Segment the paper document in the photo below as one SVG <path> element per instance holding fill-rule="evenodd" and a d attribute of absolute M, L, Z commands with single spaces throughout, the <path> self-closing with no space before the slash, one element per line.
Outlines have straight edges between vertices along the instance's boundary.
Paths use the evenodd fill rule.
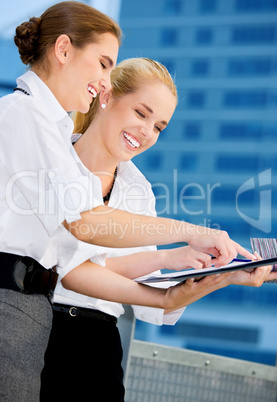
<path fill-rule="evenodd" d="M 171 273 L 162 274 L 153 276 L 144 276 L 134 280 L 140 283 L 153 283 L 158 282 L 173 281 L 182 282 L 189 278 L 200 278 L 205 276 L 223 273 L 235 271 L 240 270 L 252 270 L 257 267 L 270 265 L 277 264 L 277 256 L 273 257 L 260 260 L 255 260 L 251 261 L 247 260 L 234 260 L 227 265 L 216 268 L 215 267 L 199 269 L 187 269 L 183 271 L 175 271 Z"/>

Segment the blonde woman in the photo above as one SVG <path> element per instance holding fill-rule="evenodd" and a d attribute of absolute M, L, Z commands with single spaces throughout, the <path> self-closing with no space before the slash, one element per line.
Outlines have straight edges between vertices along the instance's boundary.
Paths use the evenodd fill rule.
<path fill-rule="evenodd" d="M 54 313 L 53 326 L 46 355 L 46 364 L 42 374 L 42 401 L 50 400 L 52 394 L 51 383 L 53 378 L 57 379 L 54 396 L 58 400 L 85 400 L 89 398 L 103 402 L 122 402 L 124 398 L 123 375 L 121 365 L 122 350 L 116 320 L 124 311 L 119 301 L 124 303 L 135 304 L 134 311 L 137 318 L 159 325 L 166 324 L 173 325 L 181 315 L 184 307 L 207 294 L 231 283 L 258 286 L 267 278 L 270 269 L 261 269 L 252 274 L 244 272 L 225 275 L 208 277 L 198 282 L 188 281 L 184 284 L 175 286 L 169 289 L 160 289 L 143 286 L 129 280 L 163 268 L 180 269 L 192 266 L 197 268 L 211 265 L 211 256 L 188 246 L 170 250 L 157 251 L 155 247 L 117 248 L 102 248 L 87 245 L 83 243 L 72 258 L 74 266 L 88 258 L 90 259 L 67 274 L 68 266 L 62 266 L 61 280 L 56 289 L 54 297 Z M 165 67 L 159 63 L 150 59 L 140 58 L 122 61 L 111 73 L 112 91 L 103 91 L 86 115 L 77 114 L 75 129 L 79 134 L 74 136 L 75 145 L 72 153 L 76 161 L 98 178 L 98 193 L 108 207 L 121 209 L 133 213 L 155 215 L 153 194 L 150 185 L 144 176 L 136 167 L 130 159 L 145 151 L 155 144 L 161 132 L 168 124 L 177 104 L 177 95 L 174 82 Z M 106 268 L 126 277 L 109 281 L 99 278 Z M 74 386 L 65 385 L 70 377 L 74 378 Z M 103 295 L 106 291 L 107 299 L 112 301 L 103 301 Z"/>

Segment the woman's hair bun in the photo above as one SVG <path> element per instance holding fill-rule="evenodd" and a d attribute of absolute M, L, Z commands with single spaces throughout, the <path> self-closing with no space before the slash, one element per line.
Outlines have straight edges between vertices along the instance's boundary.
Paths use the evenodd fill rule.
<path fill-rule="evenodd" d="M 32 17 L 30 20 L 23 23 L 19 25 L 16 29 L 16 34 L 14 37 L 14 41 L 19 50 L 20 57 L 23 63 L 27 65 L 32 65 L 36 58 L 37 42 L 39 33 L 39 29 L 41 18 Z"/>

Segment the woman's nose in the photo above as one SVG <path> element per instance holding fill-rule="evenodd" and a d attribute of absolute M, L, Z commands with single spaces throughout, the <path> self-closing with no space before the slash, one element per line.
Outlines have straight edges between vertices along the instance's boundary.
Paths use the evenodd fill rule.
<path fill-rule="evenodd" d="M 151 125 L 144 124 L 146 125 L 141 126 L 139 131 L 140 131 L 141 134 L 147 139 L 151 139 L 153 135 L 153 131 L 150 126 Z"/>

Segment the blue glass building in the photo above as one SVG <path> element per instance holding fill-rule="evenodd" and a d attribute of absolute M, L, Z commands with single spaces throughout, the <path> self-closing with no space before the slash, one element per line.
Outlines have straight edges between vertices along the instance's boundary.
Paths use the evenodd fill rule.
<path fill-rule="evenodd" d="M 157 199 L 157 208 L 159 215 L 181 219 L 197 224 L 227 230 L 231 237 L 245 247 L 250 249 L 249 237 L 277 237 L 277 231 L 277 180 L 277 113 L 277 0 L 144 0 L 136 1 L 122 0 L 120 24 L 125 34 L 123 45 L 120 51 L 120 59 L 140 56 L 151 57 L 164 63 L 175 78 L 179 94 L 179 103 L 171 122 L 154 147 L 134 160 L 152 183 Z M 260 289 L 234 286 L 214 293 L 188 307 L 179 323 L 173 327 L 157 327 L 137 322 L 136 335 L 138 339 L 147 340 L 266 363 L 275 364 L 277 344 L 275 334 L 277 327 L 276 311 L 277 289 L 276 284 L 264 284 Z"/>

